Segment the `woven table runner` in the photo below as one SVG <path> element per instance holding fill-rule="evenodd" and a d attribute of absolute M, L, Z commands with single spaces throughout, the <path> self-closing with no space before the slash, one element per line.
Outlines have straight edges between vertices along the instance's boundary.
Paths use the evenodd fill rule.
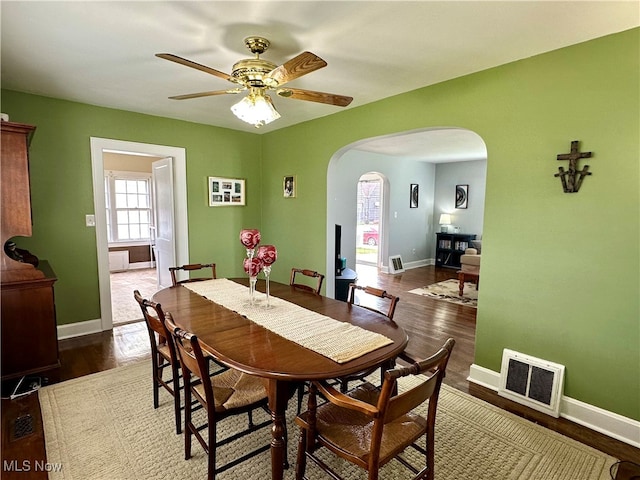
<path fill-rule="evenodd" d="M 329 317 L 312 311 L 271 295 L 269 300 L 270 306 L 266 307 L 266 294 L 256 291 L 254 305 L 249 303 L 249 288 L 226 279 L 210 280 L 183 284 L 184 287 L 214 302 L 240 314 L 257 324 L 295 343 L 333 360 L 338 363 L 344 363 L 394 342 L 385 336 Z"/>

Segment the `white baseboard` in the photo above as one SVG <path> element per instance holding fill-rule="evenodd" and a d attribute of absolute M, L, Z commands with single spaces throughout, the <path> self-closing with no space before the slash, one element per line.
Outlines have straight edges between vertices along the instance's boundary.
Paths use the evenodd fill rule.
<path fill-rule="evenodd" d="M 96 319 L 87 321 L 67 324 L 57 326 L 58 340 L 66 339 L 89 334 L 98 333 L 102 331 L 102 324 L 100 319 Z"/>
<path fill-rule="evenodd" d="M 407 270 L 421 267 L 431 265 L 435 265 L 435 259 L 423 259 L 421 260 L 405 263 L 404 264 L 405 271 Z M 381 273 L 389 273 L 389 266 L 383 266 L 379 269 Z"/>
<path fill-rule="evenodd" d="M 412 269 L 430 265 L 433 265 L 434 263 L 433 259 L 421 259 L 423 260 L 419 260 L 410 262 L 406 262 L 404 265 L 405 269 Z"/>
<path fill-rule="evenodd" d="M 140 262 L 130 263 L 129 266 L 129 270 L 140 269 L 144 269 L 155 268 L 155 262 L 147 261 L 145 262 Z"/>
<path fill-rule="evenodd" d="M 568 420 L 636 447 L 640 449 L 640 422 L 563 395 L 561 400 L 560 411 L 560 416 Z M 468 381 L 482 386 L 497 392 L 501 374 L 472 363 Z"/>

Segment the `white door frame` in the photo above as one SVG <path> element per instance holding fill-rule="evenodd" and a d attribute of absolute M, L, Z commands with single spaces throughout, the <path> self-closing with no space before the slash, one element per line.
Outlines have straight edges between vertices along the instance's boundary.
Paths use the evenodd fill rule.
<path fill-rule="evenodd" d="M 174 197 L 175 203 L 174 222 L 176 245 L 176 259 L 178 264 L 187 264 L 189 259 L 188 241 L 187 197 L 186 184 L 186 152 L 185 148 L 140 143 L 94 137 L 90 137 L 91 150 L 96 238 L 99 284 L 101 317 L 100 322 L 102 331 L 109 330 L 113 328 L 107 234 L 104 177 L 104 170 L 103 151 L 112 151 L 174 158 Z"/>

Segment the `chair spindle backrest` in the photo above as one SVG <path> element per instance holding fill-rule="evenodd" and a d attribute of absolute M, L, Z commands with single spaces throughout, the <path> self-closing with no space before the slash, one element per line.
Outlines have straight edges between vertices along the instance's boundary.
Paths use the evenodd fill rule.
<path fill-rule="evenodd" d="M 389 294 L 384 290 L 368 286 L 361 286 L 354 283 L 349 284 L 348 303 L 355 304 L 356 290 L 360 290 L 366 294 L 382 299 L 382 303 L 388 304 L 386 310 L 382 310 L 376 307 L 370 306 L 371 305 L 360 304 L 360 306 L 387 316 L 391 320 L 393 320 L 397 303 L 399 302 L 399 297 L 394 295 Z"/>
<path fill-rule="evenodd" d="M 173 267 L 169 267 L 170 272 L 172 280 L 172 285 L 175 286 L 179 284 L 205 280 L 215 279 L 217 278 L 216 269 L 216 263 L 210 263 L 208 264 L 190 264 L 179 266 Z M 211 270 L 211 276 L 209 277 L 188 278 L 184 280 L 177 280 L 176 272 L 180 271 L 184 271 L 189 272 L 199 270 L 208 269 L 209 267 Z"/>
<path fill-rule="evenodd" d="M 290 285 L 297 288 L 315 293 L 319 295 L 320 293 L 324 278 L 324 275 L 312 270 L 304 269 L 292 268 L 291 272 L 290 281 Z M 316 279 L 316 283 L 314 287 L 300 282 L 296 282 L 296 275 L 303 275 L 303 276 Z"/>
<path fill-rule="evenodd" d="M 207 361 L 204 356 L 201 346 L 197 336 L 182 329 L 176 325 L 170 312 L 166 312 L 165 317 L 165 321 L 166 327 L 172 336 L 182 368 L 185 381 L 185 388 L 191 385 L 191 374 L 201 380 L 205 393 L 205 402 L 214 402 L 213 391 L 210 381 L 203 381 L 209 379 Z"/>
<path fill-rule="evenodd" d="M 435 415 L 440 387 L 446 371 L 446 367 L 455 342 L 451 337 L 438 352 L 428 358 L 406 367 L 399 367 L 385 372 L 385 381 L 382 387 L 383 391 L 388 388 L 391 394 L 395 388 L 395 383 L 398 378 L 409 375 L 422 375 L 427 378 L 418 385 L 407 391 L 389 398 L 383 422 L 388 423 L 414 409 L 429 399 L 428 416 L 435 419 Z"/>
<path fill-rule="evenodd" d="M 163 345 L 167 342 L 173 359 L 176 359 L 174 347 L 170 340 L 168 331 L 165 325 L 165 316 L 160 304 L 154 302 L 143 298 L 138 290 L 134 290 L 134 297 L 140 307 L 149 333 L 153 348 L 157 349 L 158 345 Z M 153 314 L 149 311 L 152 310 Z"/>

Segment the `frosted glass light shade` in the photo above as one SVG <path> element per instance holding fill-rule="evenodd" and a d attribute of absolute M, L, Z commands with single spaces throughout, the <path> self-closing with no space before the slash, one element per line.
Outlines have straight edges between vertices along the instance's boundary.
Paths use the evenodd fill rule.
<path fill-rule="evenodd" d="M 235 104 L 231 107 L 231 111 L 240 119 L 258 128 L 280 118 L 280 114 L 276 110 L 269 96 L 259 92 L 256 93 L 252 92 L 239 102 Z"/>

